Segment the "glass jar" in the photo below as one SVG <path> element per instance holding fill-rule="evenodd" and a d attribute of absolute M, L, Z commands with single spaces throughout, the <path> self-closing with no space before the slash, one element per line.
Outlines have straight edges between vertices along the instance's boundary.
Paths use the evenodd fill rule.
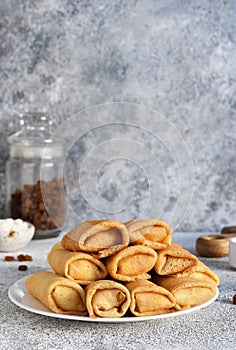
<path fill-rule="evenodd" d="M 53 124 L 53 120 L 48 114 L 38 113 L 28 113 L 20 116 L 20 120 L 21 130 L 12 135 L 8 138 L 10 150 L 10 155 L 6 166 L 7 210 L 8 216 L 30 222 L 35 226 L 35 234 L 34 238 L 46 238 L 58 236 L 65 223 L 66 217 L 66 203 L 64 179 L 62 174 L 63 164 L 63 144 L 57 142 L 51 138 Z"/>

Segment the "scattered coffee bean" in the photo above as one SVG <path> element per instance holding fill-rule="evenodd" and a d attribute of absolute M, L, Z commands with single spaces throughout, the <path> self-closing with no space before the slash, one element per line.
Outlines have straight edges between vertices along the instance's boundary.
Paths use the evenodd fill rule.
<path fill-rule="evenodd" d="M 19 265 L 18 268 L 18 270 L 23 271 L 27 270 L 28 266 L 27 268 L 27 265 Z"/>
<path fill-rule="evenodd" d="M 233 304 L 236 305 L 236 293 L 233 297 Z"/>
<path fill-rule="evenodd" d="M 14 256 L 5 256 L 5 259 L 3 260 L 8 261 L 14 261 Z"/>
<path fill-rule="evenodd" d="M 24 256 L 25 255 L 21 254 L 17 256 L 17 260 L 20 261 L 25 261 Z"/>
<path fill-rule="evenodd" d="M 32 257 L 29 255 L 28 255 L 21 254 L 17 256 L 17 260 L 20 261 L 32 261 Z"/>
<path fill-rule="evenodd" d="M 32 261 L 32 257 L 33 256 L 27 255 L 24 256 L 25 260 L 26 261 Z"/>

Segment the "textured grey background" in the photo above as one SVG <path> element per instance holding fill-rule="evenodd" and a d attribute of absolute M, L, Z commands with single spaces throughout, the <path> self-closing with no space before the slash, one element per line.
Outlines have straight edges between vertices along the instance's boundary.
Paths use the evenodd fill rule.
<path fill-rule="evenodd" d="M 89 106 L 116 101 L 135 103 L 152 108 L 160 113 L 176 127 L 186 143 L 194 165 L 194 181 L 189 183 L 185 191 L 195 189 L 190 209 L 184 218 L 185 208 L 180 209 L 183 221 L 180 217 L 172 223 L 181 230 L 217 231 L 225 224 L 235 224 L 236 202 L 236 51 L 236 1 L 206 1 L 195 0 L 163 1 L 90 1 L 60 0 L 24 1 L 0 0 L 0 35 L 1 73 L 0 96 L 1 109 L 0 116 L 0 137 L 1 147 L 0 170 L 0 215 L 4 216 L 5 179 L 4 172 L 7 154 L 6 137 L 15 127 L 15 114 L 22 110 L 38 109 L 50 112 L 55 116 L 59 125 L 71 116 Z M 98 127 L 83 135 L 72 148 L 67 160 L 70 196 L 73 207 L 82 219 L 100 217 L 116 217 L 121 220 L 142 215 L 145 209 L 150 207 L 150 216 L 158 216 L 163 209 L 165 219 L 171 221 L 171 216 L 181 189 L 178 178 L 178 172 L 181 153 L 176 134 L 171 128 L 172 140 L 176 140 L 176 150 L 174 155 L 167 151 L 168 145 L 163 146 L 159 138 L 168 122 L 160 126 L 154 117 L 151 124 L 142 116 L 144 130 L 127 124 L 132 116 L 127 112 L 123 117 L 123 124 Z M 94 111 L 89 117 L 88 129 L 103 123 L 103 115 Z M 123 137 L 131 143 L 122 142 L 100 149 L 101 142 Z M 81 170 L 82 188 L 78 183 L 78 173 L 84 159 L 89 160 L 91 155 L 91 161 Z M 82 112 L 77 118 L 77 129 L 83 126 L 85 117 Z M 69 139 L 74 130 L 67 128 L 65 136 Z M 92 159 L 100 160 L 102 166 L 98 169 Z M 101 201 L 93 197 L 93 190 L 98 191 Z M 124 159 L 116 154 L 117 149 L 124 152 Z M 186 168 L 186 182 L 191 164 L 185 164 Z M 115 202 L 120 199 L 125 206 L 117 207 Z M 134 148 L 135 141 L 143 150 Z M 150 136 L 149 130 L 153 132 L 158 138 Z M 153 153 L 158 164 L 153 165 Z M 114 214 L 110 213 L 114 207 L 118 212 Z M 99 208 L 99 202 L 105 205 Z"/>

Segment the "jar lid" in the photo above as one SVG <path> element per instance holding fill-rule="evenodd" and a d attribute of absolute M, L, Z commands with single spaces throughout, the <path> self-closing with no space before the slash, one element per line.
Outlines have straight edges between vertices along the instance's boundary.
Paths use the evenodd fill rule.
<path fill-rule="evenodd" d="M 11 157 L 28 158 L 33 158 L 50 159 L 54 157 L 63 157 L 63 145 L 59 140 L 55 140 L 51 138 L 52 132 L 52 127 L 54 123 L 53 117 L 45 113 L 37 112 L 29 112 L 31 113 L 21 114 L 20 113 L 19 118 L 21 129 L 12 135 L 8 136 L 8 141 L 10 145 L 10 153 Z"/>

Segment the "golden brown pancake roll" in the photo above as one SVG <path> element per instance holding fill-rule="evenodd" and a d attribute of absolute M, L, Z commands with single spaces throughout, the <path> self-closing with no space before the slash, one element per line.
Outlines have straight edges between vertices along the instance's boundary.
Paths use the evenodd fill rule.
<path fill-rule="evenodd" d="M 129 245 L 129 238 L 128 231 L 125 225 L 117 221 L 113 220 L 92 220 L 84 222 L 79 225 L 74 229 L 66 234 L 62 239 L 62 246 L 66 249 L 73 251 L 79 251 L 91 253 L 98 258 L 103 258 L 109 256 Z"/>
<path fill-rule="evenodd" d="M 215 273 L 206 265 L 203 262 L 199 261 L 198 260 L 198 264 L 196 270 L 191 274 L 188 276 L 190 277 L 204 281 L 211 283 L 212 283 L 216 286 L 218 286 L 220 284 L 220 280 L 216 273 Z"/>
<path fill-rule="evenodd" d="M 71 280 L 82 285 L 86 285 L 94 281 L 102 279 L 107 276 L 107 270 L 105 265 L 100 261 L 91 255 L 86 253 L 80 252 L 74 252 L 64 249 L 61 245 L 61 243 L 56 243 L 53 247 L 49 253 L 47 258 L 49 264 L 54 271 L 59 275 L 66 277 Z"/>
<path fill-rule="evenodd" d="M 155 283 L 165 288 L 171 292 L 175 298 L 176 302 L 176 306 L 175 306 L 177 310 L 185 309 L 202 304 L 210 299 L 214 296 L 216 291 L 215 286 L 211 283 L 206 282 L 202 281 L 189 277 L 179 277 L 179 278 L 168 276 L 155 276 L 153 279 Z"/>
<path fill-rule="evenodd" d="M 196 270 L 198 263 L 198 259 L 192 254 L 188 251 L 181 247 L 179 244 L 172 242 L 171 246 L 162 250 L 158 251 L 158 255 L 156 263 L 154 268 L 157 274 L 162 275 L 173 275 L 173 274 L 177 277 L 182 277 L 190 274 Z"/>
<path fill-rule="evenodd" d="M 133 244 L 144 245 L 152 248 L 156 250 L 163 249 L 167 247 L 171 244 L 172 238 L 172 231 L 169 225 L 163 221 L 154 219 L 142 220 L 135 219 L 125 223 L 129 233 L 130 241 Z"/>
<path fill-rule="evenodd" d="M 27 279 L 25 283 L 26 287 L 30 293 L 32 295 L 52 311 L 56 313 L 63 314 L 78 315 L 82 316 L 87 314 L 86 306 L 85 293 L 82 287 L 76 283 L 65 278 L 57 275 L 52 272 L 46 271 L 41 271 L 34 274 Z"/>
<path fill-rule="evenodd" d="M 151 276 L 147 272 L 151 270 L 154 266 L 157 259 L 157 255 L 156 251 L 151 248 L 140 245 L 136 245 L 134 246 L 130 246 L 125 248 L 121 251 L 108 258 L 106 262 L 107 271 L 112 278 L 116 280 L 128 282 L 134 281 L 140 279 L 149 279 Z"/>
<path fill-rule="evenodd" d="M 117 318 L 121 317 L 125 314 L 129 307 L 130 303 L 130 296 L 129 292 L 127 288 L 121 284 L 117 282 L 109 280 L 103 280 L 90 283 L 85 289 L 86 293 L 86 304 L 90 317 L 94 318 L 99 317 L 106 318 Z"/>
<path fill-rule="evenodd" d="M 175 311 L 173 308 L 175 304 L 175 299 L 171 293 L 166 289 L 151 282 L 146 280 L 137 280 L 139 281 L 131 282 L 126 284 L 131 296 L 130 310 L 133 315 L 138 316 L 147 316 L 163 314 Z"/>

